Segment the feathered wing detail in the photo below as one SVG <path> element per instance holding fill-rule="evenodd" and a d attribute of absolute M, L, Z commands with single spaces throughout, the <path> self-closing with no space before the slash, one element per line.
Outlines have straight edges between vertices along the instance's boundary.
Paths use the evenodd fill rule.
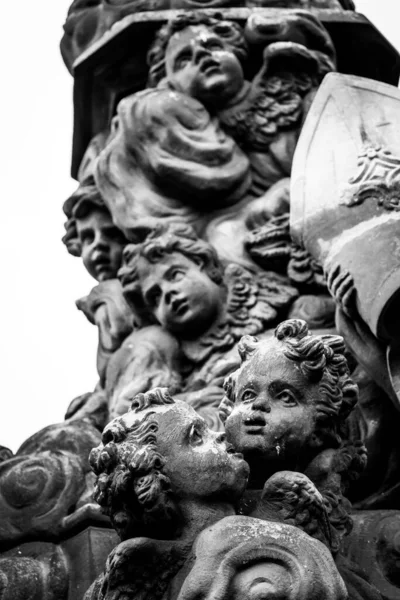
<path fill-rule="evenodd" d="M 257 335 L 276 324 L 278 317 L 282 317 L 283 312 L 293 301 L 298 295 L 298 291 L 289 282 L 288 278 L 274 272 L 267 272 L 255 274 L 249 272 L 241 266 L 231 264 L 227 268 L 225 274 L 228 285 L 228 320 L 233 335 L 237 341 L 244 335 Z"/>
<path fill-rule="evenodd" d="M 302 473 L 289 471 L 280 471 L 269 478 L 265 483 L 261 499 L 253 516 L 267 520 L 280 521 L 298 527 L 311 536 L 321 541 L 330 548 L 332 536 L 331 528 L 323 496 L 309 478 Z"/>
<path fill-rule="evenodd" d="M 280 133 L 300 126 L 306 111 L 305 99 L 319 84 L 325 74 L 333 68 L 333 64 L 325 64 L 327 59 L 322 53 L 310 50 L 301 44 L 290 42 L 275 42 L 265 48 L 263 66 L 251 83 L 249 90 L 244 99 L 237 105 L 221 112 L 219 116 L 224 129 L 235 139 L 240 146 L 255 151 L 266 151 L 271 143 L 275 140 Z"/>

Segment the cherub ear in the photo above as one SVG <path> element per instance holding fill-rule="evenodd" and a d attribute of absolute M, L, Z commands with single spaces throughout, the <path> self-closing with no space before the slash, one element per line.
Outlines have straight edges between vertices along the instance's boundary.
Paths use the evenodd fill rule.
<path fill-rule="evenodd" d="M 259 342 L 257 338 L 249 335 L 244 335 L 241 339 L 238 344 L 238 352 L 242 362 L 245 362 L 255 352 L 258 347 Z"/>

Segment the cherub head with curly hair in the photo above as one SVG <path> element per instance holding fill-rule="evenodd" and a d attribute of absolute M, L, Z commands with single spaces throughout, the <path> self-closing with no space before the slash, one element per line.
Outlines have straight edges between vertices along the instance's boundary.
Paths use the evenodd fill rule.
<path fill-rule="evenodd" d="M 171 225 L 166 227 L 162 226 L 152 231 L 142 243 L 129 245 L 125 248 L 123 256 L 123 265 L 118 274 L 122 284 L 124 296 L 135 311 L 143 320 L 143 324 L 157 323 L 180 338 L 195 337 L 207 330 L 216 319 L 223 307 L 225 298 L 223 279 L 223 267 L 211 245 L 197 237 L 191 226 L 179 225 Z"/>
<path fill-rule="evenodd" d="M 225 103 L 237 95 L 244 85 L 244 66 L 248 52 L 243 30 L 238 24 L 225 20 L 218 14 L 211 17 L 205 14 L 188 12 L 179 15 L 160 29 L 148 54 L 149 74 L 148 86 L 154 87 L 164 80 L 172 88 L 195 98 L 209 108 Z"/>
<path fill-rule="evenodd" d="M 127 241 L 122 232 L 113 224 L 111 215 L 93 179 L 89 178 L 83 183 L 78 188 L 64 203 L 63 209 L 67 219 L 65 225 L 66 233 L 62 240 L 66 246 L 69 253 L 75 256 L 81 256 L 85 267 L 91 276 L 100 282 L 106 280 L 115 278 L 122 259 L 122 250 Z"/>
<path fill-rule="evenodd" d="M 245 335 L 238 346 L 242 363 L 239 369 L 226 379 L 224 385 L 226 394 L 220 408 L 229 441 L 244 454 L 249 463 L 266 466 L 266 471 L 287 470 L 302 471 L 317 454 L 325 449 L 340 447 L 345 420 L 357 402 L 358 388 L 350 378 L 347 364 L 344 354 L 344 340 L 339 336 L 310 334 L 305 321 L 293 319 L 279 323 L 272 338 L 261 341 Z"/>
<path fill-rule="evenodd" d="M 203 503 L 222 503 L 232 505 L 241 496 L 247 483 L 248 467 L 241 455 L 237 455 L 226 442 L 224 434 L 211 431 L 201 417 L 185 402 L 173 399 L 164 388 L 156 388 L 151 391 L 136 396 L 128 413 L 113 420 L 103 431 L 102 444 L 90 453 L 90 464 L 97 477 L 95 489 L 95 498 L 102 508 L 123 540 L 132 537 L 145 536 L 160 539 L 170 539 L 183 535 L 185 527 L 189 526 L 199 505 Z"/>

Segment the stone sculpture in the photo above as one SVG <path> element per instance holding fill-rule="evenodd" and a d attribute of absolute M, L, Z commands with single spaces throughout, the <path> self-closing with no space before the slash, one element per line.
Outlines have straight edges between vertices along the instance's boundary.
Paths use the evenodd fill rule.
<path fill-rule="evenodd" d="M 115 278 L 122 259 L 122 250 L 127 241 L 122 233 L 113 223 L 109 212 L 96 186 L 93 181 L 89 180 L 80 186 L 64 203 L 64 212 L 68 219 L 65 225 L 66 233 L 62 239 L 71 255 L 81 256 L 85 267 L 91 276 L 99 282 Z"/>
<path fill-rule="evenodd" d="M 120 347 L 125 338 L 131 333 L 134 327 L 134 315 L 124 299 L 122 292 L 121 284 L 118 279 L 107 279 L 92 289 L 88 296 L 78 299 L 76 302 L 78 309 L 82 311 L 90 322 L 98 327 L 98 333 L 97 368 L 101 386 L 104 387 L 106 378 L 106 371 L 110 358 Z"/>
<path fill-rule="evenodd" d="M 298 162 L 294 164 L 292 184 L 292 207 L 291 216 L 293 233 L 325 270 L 329 288 L 338 305 L 336 324 L 348 347 L 364 372 L 359 372 L 365 390 L 353 429 L 361 433 L 368 443 L 371 465 L 380 463 L 379 474 L 374 483 L 365 481 L 367 493 L 363 496 L 355 489 L 353 493 L 359 507 L 392 507 L 391 496 L 396 497 L 398 465 L 397 453 L 398 443 L 390 442 L 385 461 L 380 461 L 380 451 L 375 441 L 395 435 L 390 431 L 398 422 L 398 376 L 397 307 L 398 269 L 397 259 L 398 237 L 396 201 L 400 149 L 397 148 L 397 113 L 400 97 L 396 88 L 361 78 L 340 77 L 330 74 L 321 87 L 299 146 Z M 314 203 L 316 179 L 309 187 L 300 173 L 311 167 L 311 161 L 324 159 L 321 150 L 319 135 L 323 128 L 331 126 L 334 107 L 343 106 L 347 99 L 351 101 L 352 111 L 346 113 L 350 127 L 337 129 L 337 143 L 341 150 L 330 151 L 331 160 L 325 164 L 324 182 L 333 176 L 335 181 L 335 190 L 330 197 L 325 196 L 326 204 Z M 311 241 L 311 230 L 317 231 L 316 221 L 324 214 L 324 232 L 320 239 L 322 252 Z M 384 255 L 385 269 L 375 268 L 382 260 Z M 368 292 L 361 286 L 368 278 Z M 314 222 L 310 229 L 309 214 Z M 311 142 L 312 130 L 317 134 Z M 364 383 L 369 379 L 369 391 Z M 375 110 L 379 101 L 380 111 Z"/>
<path fill-rule="evenodd" d="M 326 72 L 335 68 L 335 52 L 328 34 L 316 17 L 306 12 L 291 12 L 286 19 L 257 15 L 249 18 L 244 28 L 233 22 L 194 13 L 183 13 L 160 29 L 148 55 L 149 71 L 148 86 L 158 89 L 138 92 L 120 102 L 110 138 L 100 154 L 95 176 L 99 188 L 109 207 L 115 223 L 131 236 L 137 235 L 156 218 L 185 220 L 201 231 L 215 210 L 232 206 L 244 198 L 259 197 L 274 183 L 289 174 L 294 150 L 304 116 L 315 91 Z M 251 82 L 245 79 L 244 72 L 250 70 L 249 53 L 251 45 L 264 50 L 262 67 Z"/>
<path fill-rule="evenodd" d="M 127 246 L 124 252 L 124 265 L 119 272 L 125 296 L 135 313 L 142 328 L 152 326 L 149 332 L 154 341 L 154 323 L 163 331 L 160 340 L 165 338 L 169 347 L 170 361 L 175 352 L 176 384 L 173 391 L 182 393 L 184 398 L 217 425 L 217 408 L 222 396 L 222 381 L 227 372 L 237 364 L 236 344 L 244 333 L 265 335 L 298 294 L 285 277 L 273 272 L 265 272 L 255 277 L 238 265 L 229 264 L 224 268 L 211 245 L 198 238 L 190 228 L 182 226 L 154 230 L 141 244 Z M 134 395 L 154 384 L 154 379 L 144 379 L 142 370 L 135 368 L 137 384 L 131 366 L 128 387 L 123 391 L 120 383 L 110 391 L 110 407 L 112 415 L 125 413 Z M 146 340 L 145 328 L 138 333 L 133 333 L 113 359 L 113 363 L 119 363 L 127 345 L 132 346 L 130 361 L 136 356 L 142 361 L 146 348 L 137 344 L 136 339 Z M 168 380 L 157 378 L 156 385 L 168 385 Z M 150 354 L 154 353 L 153 344 L 148 347 Z M 168 344 L 166 333 L 172 340 Z M 166 375 L 172 377 L 169 370 Z"/>
<path fill-rule="evenodd" d="M 268 488 L 269 478 L 279 471 L 293 471 L 303 473 L 311 479 L 323 495 L 333 527 L 330 536 L 330 546 L 334 552 L 338 551 L 341 539 L 350 529 L 349 505 L 343 496 L 347 480 L 363 470 L 367 455 L 361 444 L 352 446 L 343 442 L 346 419 L 356 404 L 358 391 L 348 374 L 343 341 L 339 336 L 328 335 L 316 336 L 310 335 L 305 321 L 291 320 L 279 324 L 273 339 L 262 342 L 248 336 L 241 339 L 239 346 L 242 366 L 225 380 L 226 395 L 221 407 L 228 439 L 244 455 L 251 468 L 250 487 L 257 489 Z M 291 489 L 291 482 L 283 477 L 279 484 Z"/>
<path fill-rule="evenodd" d="M 111 519 L 123 541 L 109 557 L 105 574 L 96 581 L 86 595 L 85 599 L 116 598 L 123 592 L 127 598 L 166 597 L 183 599 L 220 597 L 239 598 L 251 592 L 251 597 L 314 598 L 343 599 L 347 597 L 343 583 L 326 548 L 320 543 L 293 527 L 248 517 L 234 516 L 235 506 L 247 485 L 248 467 L 240 454 L 235 454 L 231 446 L 226 443 L 224 434 L 212 432 L 201 417 L 184 402 L 173 400 L 165 390 L 157 389 L 135 397 L 130 412 L 113 420 L 103 432 L 103 444 L 91 452 L 91 466 L 98 476 L 95 497 Z M 309 562 L 304 566 L 305 555 Z"/>
<path fill-rule="evenodd" d="M 0 598 L 83 600 L 142 599 L 314 598 L 318 600 L 396 600 L 400 592 L 398 557 L 400 484 L 399 404 L 400 382 L 398 231 L 400 154 L 398 129 L 400 56 L 348 0 L 74 0 L 68 14 L 60 50 L 74 80 L 74 133 L 71 172 L 80 185 L 63 206 L 67 219 L 63 241 L 71 254 L 79 257 L 98 284 L 76 304 L 98 331 L 97 384 L 70 402 L 63 423 L 50 426 L 32 436 L 15 454 L 0 446 Z"/>

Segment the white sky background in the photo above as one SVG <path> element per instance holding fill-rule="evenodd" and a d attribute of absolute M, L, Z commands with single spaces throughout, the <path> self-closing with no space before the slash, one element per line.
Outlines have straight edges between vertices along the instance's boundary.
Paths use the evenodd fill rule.
<path fill-rule="evenodd" d="M 1 378 L 0 443 L 15 451 L 27 437 L 45 426 L 62 420 L 69 402 L 76 396 L 93 389 L 97 381 L 96 362 L 97 331 L 75 307 L 75 300 L 88 293 L 95 283 L 86 272 L 80 260 L 69 255 L 61 242 L 64 218 L 61 204 L 76 189 L 76 183 L 69 177 L 72 137 L 72 79 L 63 64 L 58 46 L 70 0 L 21 0 L 2 3 L 2 31 L 0 37 L 1 75 L 0 113 L 2 117 L 0 152 L 1 177 L 0 260 L 1 267 L 0 300 L 0 374 Z M 357 0 L 358 11 L 366 15 L 396 47 L 400 48 L 400 0 Z"/>

